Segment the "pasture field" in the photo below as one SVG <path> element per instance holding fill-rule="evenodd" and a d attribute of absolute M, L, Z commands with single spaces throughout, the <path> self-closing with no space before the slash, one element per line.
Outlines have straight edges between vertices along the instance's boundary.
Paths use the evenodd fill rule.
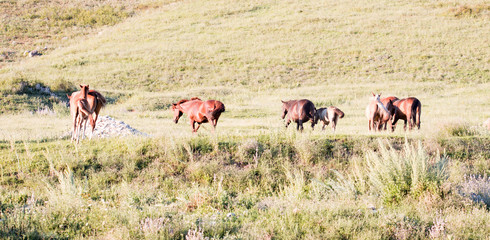
<path fill-rule="evenodd" d="M 37 6 L 36 16 L 26 15 L 28 11 L 11 1 L 0 2 L 13 14 L 0 18 L 9 26 L 2 29 L 1 49 L 10 49 L 11 40 L 18 36 L 31 46 L 51 45 L 43 56 L 2 61 L 0 72 L 0 239 L 215 239 L 486 239 L 490 234 L 490 131 L 481 125 L 490 115 L 490 4 L 486 1 L 373 1 L 369 0 L 353 1 L 310 0 L 306 1 L 197 1 L 101 1 L 97 2 L 69 1 L 64 5 L 57 1 L 24 1 L 27 6 Z M 70 130 L 71 122 L 65 94 L 77 90 L 78 84 L 88 84 L 105 95 L 109 103 L 100 113 L 125 122 L 151 136 L 84 140 L 77 146 L 62 136 Z M 372 92 L 382 92 L 382 96 L 416 97 L 422 102 L 421 129 L 405 133 L 400 121 L 395 132 L 370 133 L 364 111 Z M 314 131 L 306 122 L 304 133 L 296 133 L 294 123 L 286 130 L 280 117 L 281 100 L 308 98 L 319 108 L 334 105 L 345 113 L 334 135 L 329 127 L 323 133 L 318 125 Z M 194 96 L 222 101 L 227 108 L 219 120 L 216 133 L 206 123 L 193 135 L 185 115 L 177 125 L 172 122 L 171 103 Z M 36 90 L 37 85 L 50 88 L 55 96 Z"/>

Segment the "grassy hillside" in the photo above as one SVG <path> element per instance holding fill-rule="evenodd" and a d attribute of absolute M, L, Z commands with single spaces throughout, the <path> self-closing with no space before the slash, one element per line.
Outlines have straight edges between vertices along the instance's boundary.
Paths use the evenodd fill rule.
<path fill-rule="evenodd" d="M 160 125 L 160 118 L 168 118 L 169 114 L 161 112 L 173 101 L 194 96 L 221 99 L 230 111 L 222 126 L 234 128 L 238 122 L 245 121 L 244 131 L 250 127 L 267 128 L 277 122 L 277 111 L 280 99 L 309 98 L 318 106 L 336 105 L 346 113 L 344 133 L 365 132 L 364 108 L 371 90 L 400 97 L 417 96 L 423 104 L 423 125 L 432 127 L 450 122 L 479 124 L 489 117 L 489 71 L 490 47 L 486 40 L 490 32 L 486 2 L 438 2 L 410 1 L 394 3 L 373 1 L 357 2 L 308 1 L 303 3 L 267 1 L 256 2 L 242 1 L 194 1 L 172 3 L 134 17 L 111 28 L 105 28 L 99 34 L 76 40 L 69 46 L 55 50 L 48 55 L 25 61 L 0 70 L 0 79 L 5 98 L 1 105 L 6 105 L 10 102 L 23 102 L 24 84 L 42 83 L 63 96 L 65 91 L 74 91 L 80 82 L 90 83 L 92 87 L 103 91 L 118 107 L 110 108 L 105 112 L 126 119 L 137 118 L 131 124 L 144 128 L 149 122 L 140 125 L 137 121 L 150 121 L 145 116 L 156 117 L 147 131 L 159 135 L 153 126 Z M 40 108 L 57 104 L 48 99 L 33 101 Z M 4 109 L 3 112 L 18 112 L 27 108 Z M 165 126 L 161 126 L 164 133 L 170 130 Z"/>
<path fill-rule="evenodd" d="M 73 8 L 87 9 L 88 16 L 96 16 L 98 7 L 111 6 L 119 16 L 108 24 L 94 25 L 78 31 L 82 21 L 52 20 L 54 40 L 70 35 L 42 56 L 4 64 L 0 71 L 0 238 L 59 239 L 183 239 L 223 238 L 234 239 L 406 239 L 410 238 L 457 239 L 482 239 L 489 235 L 490 179 L 490 134 L 480 123 L 490 117 L 490 46 L 487 41 L 490 34 L 490 6 L 487 1 L 252 1 L 114 1 L 86 2 L 25 1 L 26 5 L 47 3 L 35 12 L 67 13 Z M 78 146 L 60 137 L 70 130 L 71 122 L 64 95 L 76 90 L 79 83 L 89 84 L 107 97 L 108 105 L 101 111 L 152 136 L 148 138 L 118 138 L 85 140 Z M 422 103 L 421 130 L 405 133 L 400 122 L 395 132 L 369 133 L 364 113 L 371 91 L 401 97 L 416 96 Z M 338 123 L 337 132 L 313 130 L 307 125 L 302 135 L 292 128 L 285 130 L 280 116 L 280 100 L 309 98 L 319 107 L 335 105 L 347 114 Z M 208 123 L 193 135 L 185 115 L 177 125 L 171 121 L 172 115 L 168 109 L 172 102 L 195 96 L 221 100 L 226 106 L 214 135 Z M 41 43 L 49 41 L 40 19 L 35 18 L 32 38 Z M 2 40 L 2 48 L 9 48 L 11 37 L 26 37 L 22 31 L 9 32 L 4 28 L 8 41 Z M 54 96 L 35 89 L 37 85 L 50 88 Z M 19 20 L 11 15 L 9 23 Z M 2 1 L 5 6 L 14 2 Z"/>
<path fill-rule="evenodd" d="M 99 27 L 106 26 L 111 26 L 122 21 L 127 18 L 144 10 L 150 8 L 155 8 L 167 1 L 140 0 L 124 1 L 112 1 L 108 0 L 98 1 L 88 1 L 72 0 L 62 1 L 40 0 L 26 0 L 20 1 L 10 0 L 0 1 L 0 22 L 3 26 L 0 30 L 0 68 L 9 64 L 7 63 L 17 62 L 28 56 L 26 51 L 32 51 L 36 50 L 42 54 L 48 54 L 53 50 L 61 46 L 66 46 L 69 39 L 76 38 L 86 34 L 93 34 Z"/>

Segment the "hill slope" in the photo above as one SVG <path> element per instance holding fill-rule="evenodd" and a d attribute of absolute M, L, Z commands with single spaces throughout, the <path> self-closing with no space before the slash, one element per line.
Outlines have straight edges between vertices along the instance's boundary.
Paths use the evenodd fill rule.
<path fill-rule="evenodd" d="M 208 86 L 287 87 L 325 83 L 399 82 L 408 83 L 429 81 L 451 83 L 487 83 L 489 78 L 488 65 L 490 50 L 487 37 L 490 33 L 487 15 L 456 17 L 452 11 L 460 6 L 446 3 L 430 3 L 407 1 L 398 2 L 358 1 L 337 2 L 327 1 L 286 2 L 268 1 L 193 1 L 167 5 L 158 10 L 138 16 L 88 39 L 80 39 L 71 46 L 57 50 L 48 56 L 26 62 L 9 70 L 2 77 L 23 77 L 30 81 L 41 81 L 48 85 L 55 85 L 59 82 L 88 82 L 103 88 L 132 89 L 159 91 L 187 86 Z"/>

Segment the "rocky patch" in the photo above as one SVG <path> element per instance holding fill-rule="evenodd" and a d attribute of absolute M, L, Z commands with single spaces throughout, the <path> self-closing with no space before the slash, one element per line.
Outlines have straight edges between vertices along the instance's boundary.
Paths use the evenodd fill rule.
<path fill-rule="evenodd" d="M 92 138 L 106 138 L 110 137 L 129 136 L 139 136 L 148 137 L 151 135 L 141 132 L 127 124 L 122 121 L 119 121 L 111 117 L 107 116 L 99 116 L 93 134 Z M 85 133 L 88 138 L 90 135 L 90 124 L 87 124 L 87 129 Z M 62 137 L 71 137 L 71 131 L 70 131 Z"/>

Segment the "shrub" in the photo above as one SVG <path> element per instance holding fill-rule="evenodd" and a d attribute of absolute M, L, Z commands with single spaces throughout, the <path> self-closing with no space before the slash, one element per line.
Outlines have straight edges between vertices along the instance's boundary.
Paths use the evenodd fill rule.
<path fill-rule="evenodd" d="M 467 197 L 473 201 L 479 203 L 485 204 L 487 208 L 490 208 L 490 177 L 484 176 L 474 175 L 464 176 L 464 180 L 458 187 L 458 193 L 464 197 Z"/>
<path fill-rule="evenodd" d="M 366 174 L 372 188 L 380 193 L 386 203 L 397 203 L 405 196 L 409 194 L 417 196 L 427 190 L 438 195 L 440 187 L 445 179 L 447 179 L 447 159 L 444 157 L 440 157 L 439 153 L 436 154 L 432 163 L 430 157 L 424 150 L 420 141 L 417 147 L 411 145 L 405 141 L 403 152 L 399 152 L 390 145 L 379 141 L 380 148 L 378 153 L 371 151 L 366 154 L 367 173 Z"/>

